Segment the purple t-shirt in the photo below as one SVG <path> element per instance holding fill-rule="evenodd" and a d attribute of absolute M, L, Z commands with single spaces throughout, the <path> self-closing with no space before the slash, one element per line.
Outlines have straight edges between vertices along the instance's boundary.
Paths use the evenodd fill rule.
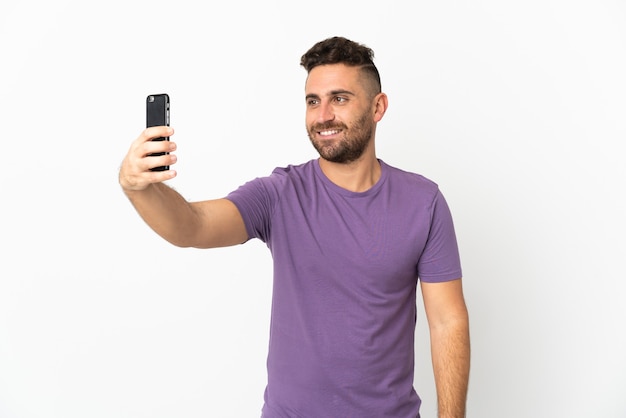
<path fill-rule="evenodd" d="M 417 279 L 427 282 L 449 281 L 461 277 L 460 260 L 450 211 L 436 184 L 420 175 L 403 171 L 381 162 L 382 178 L 370 189 L 361 193 L 350 192 L 332 183 L 322 172 L 316 159 L 301 165 L 275 169 L 270 176 L 250 181 L 227 196 L 239 209 L 250 237 L 264 240 L 272 253 L 274 264 L 274 279 L 268 362 L 268 379 L 262 416 L 267 418 L 382 417 L 417 417 L 421 401 L 413 387 Z"/>

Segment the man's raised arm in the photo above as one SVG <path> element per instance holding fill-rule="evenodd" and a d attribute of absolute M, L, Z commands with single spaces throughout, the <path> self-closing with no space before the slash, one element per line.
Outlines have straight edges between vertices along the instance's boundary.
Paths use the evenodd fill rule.
<path fill-rule="evenodd" d="M 152 167 L 176 164 L 176 155 L 170 154 L 176 150 L 176 143 L 169 141 L 152 141 L 153 138 L 173 136 L 173 130 L 169 127 L 162 126 L 145 129 L 132 144 L 122 163 L 119 174 L 119 182 L 123 190 L 140 215 L 149 226 L 162 237 L 174 245 L 182 247 L 213 248 L 233 245 L 245 242 L 248 237 L 242 217 L 234 204 L 226 199 L 219 199 L 196 202 L 188 202 L 177 192 L 162 182 L 175 177 L 177 172 L 173 170 L 159 171 L 150 171 Z M 169 153 L 161 156 L 151 156 L 150 153 Z"/>

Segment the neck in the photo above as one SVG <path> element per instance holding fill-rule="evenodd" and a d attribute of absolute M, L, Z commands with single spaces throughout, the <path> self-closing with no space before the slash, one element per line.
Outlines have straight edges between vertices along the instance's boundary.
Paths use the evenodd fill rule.
<path fill-rule="evenodd" d="M 374 154 L 366 153 L 357 160 L 349 163 L 336 163 L 320 158 L 319 163 L 321 169 L 328 179 L 340 187 L 353 192 L 362 192 L 366 191 L 375 185 L 381 176 L 381 168 L 380 163 Z"/>

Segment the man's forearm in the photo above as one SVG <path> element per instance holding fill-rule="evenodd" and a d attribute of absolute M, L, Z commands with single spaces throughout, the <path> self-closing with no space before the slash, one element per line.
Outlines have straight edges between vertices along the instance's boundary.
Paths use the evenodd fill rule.
<path fill-rule="evenodd" d="M 438 418 L 461 418 L 465 417 L 466 404 L 470 365 L 470 348 L 469 327 L 467 318 L 464 318 L 431 331 L 431 347 L 434 371 L 437 390 L 438 406 Z"/>
<path fill-rule="evenodd" d="M 163 183 L 155 183 L 140 191 L 123 190 L 139 214 L 154 231 L 172 244 L 183 247 L 193 246 L 195 234 L 197 233 L 197 216 L 189 203 L 177 192 Z"/>

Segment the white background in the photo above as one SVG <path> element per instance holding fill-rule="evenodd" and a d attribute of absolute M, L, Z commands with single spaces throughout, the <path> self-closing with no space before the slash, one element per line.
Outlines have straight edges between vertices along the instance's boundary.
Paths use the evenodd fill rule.
<path fill-rule="evenodd" d="M 300 56 L 317 41 L 339 34 L 373 47 L 391 107 L 378 129 L 378 154 L 385 162 L 423 174 L 439 183 L 453 211 L 463 261 L 466 295 L 472 323 L 473 360 L 467 416 L 481 418 L 626 417 L 625 233 L 626 5 L 622 0 L 322 1 L 301 3 L 287 0 L 213 2 L 95 1 L 4 1 L 0 15 L 0 114 L 2 198 L 0 209 L 0 418 L 259 417 L 264 386 L 271 285 L 271 262 L 268 250 L 258 241 L 234 248 L 205 251 L 175 248 L 159 238 L 142 222 L 117 185 L 117 170 L 129 144 L 145 126 L 145 95 L 169 92 L 179 151 L 178 177 L 169 183 L 190 200 L 220 197 L 251 178 L 266 175 L 275 167 L 316 158 L 304 130 L 304 71 L 299 65 Z M 418 317 L 416 387 L 423 399 L 422 417 L 434 417 L 435 397 L 424 316 Z"/>

